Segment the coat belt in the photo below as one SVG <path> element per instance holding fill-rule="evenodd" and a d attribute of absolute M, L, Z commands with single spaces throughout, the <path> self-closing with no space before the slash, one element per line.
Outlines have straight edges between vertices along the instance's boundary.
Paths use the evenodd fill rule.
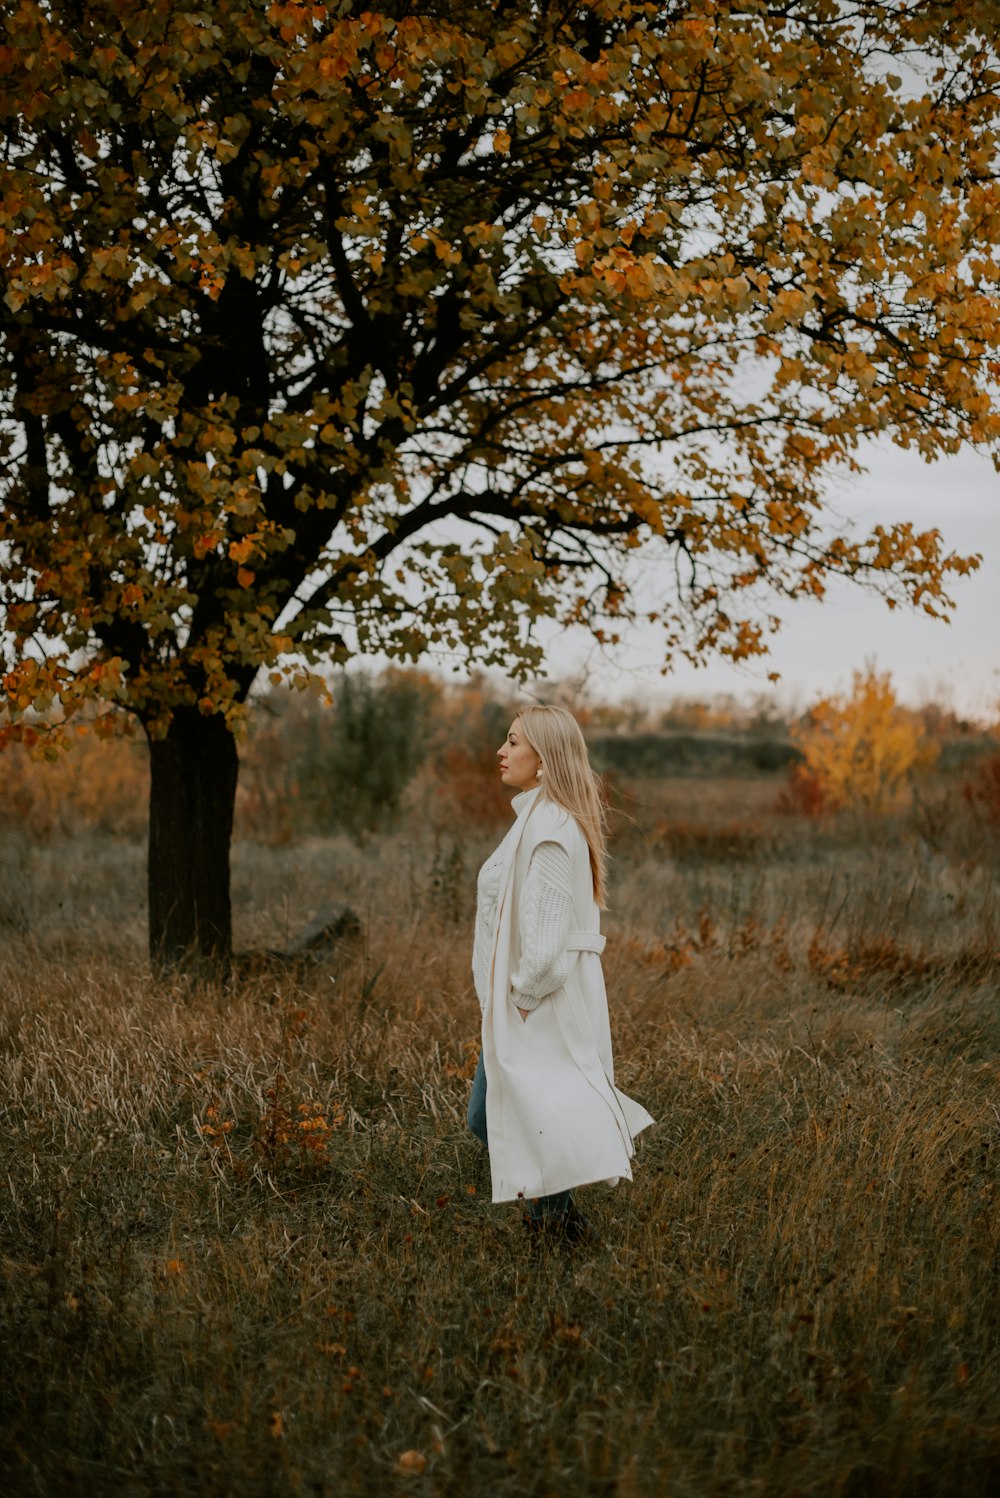
<path fill-rule="evenodd" d="M 606 938 L 603 934 L 581 931 L 573 931 L 568 934 L 565 944 L 566 951 L 586 951 L 601 954 L 606 946 Z"/>

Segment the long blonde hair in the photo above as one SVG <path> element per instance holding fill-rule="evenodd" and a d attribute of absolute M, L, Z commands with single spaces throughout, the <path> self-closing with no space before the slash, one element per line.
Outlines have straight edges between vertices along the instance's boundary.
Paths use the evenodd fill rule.
<path fill-rule="evenodd" d="M 525 737 L 542 761 L 541 778 L 542 794 L 568 812 L 577 822 L 588 845 L 595 901 L 601 909 L 606 908 L 607 886 L 606 819 L 602 784 L 590 765 L 587 749 L 579 724 L 566 708 L 550 705 L 533 705 L 522 708 L 518 714 Z"/>

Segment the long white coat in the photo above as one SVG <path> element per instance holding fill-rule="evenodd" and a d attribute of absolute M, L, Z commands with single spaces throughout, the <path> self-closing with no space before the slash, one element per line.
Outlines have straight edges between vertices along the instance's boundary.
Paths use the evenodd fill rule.
<path fill-rule="evenodd" d="M 494 1202 L 545 1196 L 599 1180 L 615 1185 L 620 1178 L 630 1179 L 635 1135 L 653 1121 L 647 1111 L 615 1088 L 607 999 L 600 957 L 605 941 L 600 932 L 586 840 L 574 818 L 533 789 L 514 798 L 516 820 L 500 848 L 502 858 L 494 930 L 491 982 L 479 996 L 483 1011 L 482 1051 L 487 1083 L 486 1114 Z M 545 841 L 557 842 L 568 852 L 572 864 L 575 925 L 566 949 L 579 951 L 563 987 L 542 1000 L 522 1022 L 509 981 L 519 962 L 519 901 L 534 848 Z"/>

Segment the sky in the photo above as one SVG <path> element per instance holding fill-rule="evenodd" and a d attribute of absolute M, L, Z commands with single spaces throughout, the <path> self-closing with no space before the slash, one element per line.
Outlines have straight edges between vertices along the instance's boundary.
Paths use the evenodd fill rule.
<path fill-rule="evenodd" d="M 547 643 L 548 676 L 586 680 L 586 690 L 595 700 L 647 699 L 651 705 L 678 697 L 703 699 L 729 694 L 746 701 L 759 697 L 774 701 L 780 712 L 801 711 L 819 696 L 851 689 L 852 674 L 872 659 L 879 671 L 889 671 L 899 699 L 911 707 L 934 701 L 966 717 L 994 723 L 1000 716 L 1000 476 L 986 457 L 970 450 L 931 464 L 886 442 L 869 449 L 866 473 L 845 478 L 831 494 L 832 509 L 865 532 L 878 523 L 909 520 L 919 529 L 940 528 L 949 550 L 983 554 L 979 571 L 967 578 L 956 577 L 948 589 L 957 604 L 950 624 L 899 607 L 890 611 L 884 601 L 845 581 L 833 582 L 824 601 L 779 602 L 775 607 L 784 624 L 772 643 L 770 657 L 746 667 L 717 660 L 699 669 L 681 663 L 664 678 L 656 626 L 634 625 L 620 647 L 610 652 L 599 652 L 582 631 L 554 633 Z M 766 679 L 770 669 L 782 675 L 776 686 Z"/>

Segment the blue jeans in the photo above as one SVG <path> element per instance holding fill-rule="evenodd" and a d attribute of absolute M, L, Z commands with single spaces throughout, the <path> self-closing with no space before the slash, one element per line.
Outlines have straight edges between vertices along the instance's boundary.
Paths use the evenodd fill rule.
<path fill-rule="evenodd" d="M 488 1139 L 486 1113 L 487 1082 L 482 1054 L 480 1054 L 469 1101 L 467 1117 L 468 1127 L 488 1150 Z M 572 1199 L 569 1190 L 531 1200 L 528 1205 L 529 1215 L 534 1219 L 564 1216 L 570 1207 Z"/>

